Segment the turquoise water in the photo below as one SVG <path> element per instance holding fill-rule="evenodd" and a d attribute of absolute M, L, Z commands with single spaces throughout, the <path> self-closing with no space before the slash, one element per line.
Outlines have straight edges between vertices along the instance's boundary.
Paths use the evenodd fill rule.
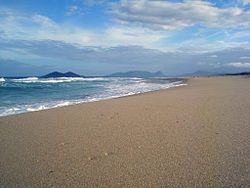
<path fill-rule="evenodd" d="M 184 84 L 182 80 L 174 79 L 156 79 L 128 78 L 109 78 L 105 77 L 91 78 L 50 78 L 46 78 L 28 77 L 30 78 L 14 79 L 0 78 L 0 116 L 4 116 L 26 112 L 35 111 L 63 106 L 85 102 L 89 102 L 131 95 L 173 87 L 179 86 Z"/>

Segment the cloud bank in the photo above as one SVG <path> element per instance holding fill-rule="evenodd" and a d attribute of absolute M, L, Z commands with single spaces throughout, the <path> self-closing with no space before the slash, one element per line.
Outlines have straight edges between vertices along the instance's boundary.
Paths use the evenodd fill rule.
<path fill-rule="evenodd" d="M 176 29 L 180 29 L 185 27 L 189 27 L 198 24 L 203 25 L 207 27 L 218 28 L 233 28 L 241 26 L 242 27 L 250 27 L 250 11 L 242 9 L 237 7 L 221 8 L 216 7 L 214 4 L 206 1 L 192 0 L 186 0 L 180 3 L 157 0 L 139 0 L 137 1 L 123 0 L 117 3 L 114 3 L 110 11 L 111 14 L 114 15 L 117 20 L 122 23 L 131 24 L 131 23 L 153 29 L 171 30 Z M 245 4 L 248 1 L 244 1 Z"/>
<path fill-rule="evenodd" d="M 19 55 L 18 58 L 20 62 L 29 60 L 29 55 L 32 62 L 35 59 L 44 59 L 41 65 L 38 62 L 36 66 L 41 66 L 42 73 L 45 70 L 57 70 L 67 71 L 69 70 L 88 75 L 94 74 L 103 75 L 122 70 L 137 70 L 156 71 L 160 70 L 170 76 L 202 70 L 209 70 L 215 72 L 230 72 L 250 70 L 248 56 L 250 53 L 250 48 L 233 48 L 210 52 L 198 53 L 192 53 L 184 51 L 167 52 L 163 52 L 159 50 L 144 48 L 140 46 L 121 46 L 105 48 L 99 47 L 79 46 L 58 41 L 47 40 L 41 41 L 37 41 L 15 40 L 11 41 L 2 39 L 0 43 L 0 51 L 5 52 L 0 55 L 4 60 L 10 58 L 10 54 Z M 15 56 L 11 55 L 14 59 L 10 60 L 15 61 Z M 42 67 L 46 65 L 46 69 Z"/>

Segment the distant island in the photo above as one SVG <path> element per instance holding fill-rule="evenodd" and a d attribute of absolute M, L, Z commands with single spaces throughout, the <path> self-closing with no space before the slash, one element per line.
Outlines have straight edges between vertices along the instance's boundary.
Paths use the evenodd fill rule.
<path fill-rule="evenodd" d="M 143 71 L 130 71 L 126 72 L 119 72 L 108 75 L 108 77 L 139 77 L 143 78 L 150 77 L 165 77 L 165 75 L 161 72 L 160 71 L 152 73 L 151 72 Z"/>
<path fill-rule="evenodd" d="M 223 73 L 203 71 L 200 70 L 192 73 L 188 73 L 180 75 L 177 75 L 181 77 L 186 77 L 201 76 L 201 77 L 204 76 L 245 76 L 250 75 L 250 72 L 246 72 L 232 73 Z"/>
<path fill-rule="evenodd" d="M 157 77 L 165 77 L 165 75 L 161 72 L 160 71 L 152 73 L 153 72 L 141 71 L 130 71 L 126 72 L 120 72 L 114 73 L 103 77 L 138 77 L 142 78 Z M 45 75 L 38 77 L 41 78 L 51 78 L 68 77 L 84 77 L 86 76 L 79 75 L 73 72 L 68 72 L 64 73 L 56 71 L 49 73 Z M 93 76 L 88 76 L 91 77 Z"/>
<path fill-rule="evenodd" d="M 163 77 L 168 77 L 160 71 L 156 72 L 138 71 L 118 72 L 104 76 L 85 76 L 77 74 L 73 72 L 67 72 L 63 73 L 58 71 L 53 71 L 55 72 L 52 72 L 42 76 L 38 76 L 36 77 L 43 78 L 51 78 L 70 77 L 78 77 L 87 78 L 106 77 L 135 77 L 144 78 Z M 195 71 L 197 72 L 183 74 L 170 77 L 181 77 L 206 76 L 250 76 L 250 72 L 229 73 L 217 73 L 205 71 Z M 0 78 L 4 78 L 15 79 L 32 77 L 34 76 L 10 76 L 8 77 L 4 76 L 0 76 Z"/>
<path fill-rule="evenodd" d="M 224 74 L 221 76 L 225 75 L 226 76 L 250 76 L 250 72 L 243 72 L 239 73 L 232 73 Z"/>
<path fill-rule="evenodd" d="M 182 74 L 178 76 L 182 76 L 189 77 L 196 76 L 209 76 L 218 75 L 218 73 L 211 72 L 207 71 L 200 70 L 190 73 Z"/>
<path fill-rule="evenodd" d="M 68 72 L 64 73 L 55 71 L 56 72 L 52 72 L 43 76 L 39 77 L 42 78 L 51 78 L 66 77 L 85 77 L 72 72 Z"/>

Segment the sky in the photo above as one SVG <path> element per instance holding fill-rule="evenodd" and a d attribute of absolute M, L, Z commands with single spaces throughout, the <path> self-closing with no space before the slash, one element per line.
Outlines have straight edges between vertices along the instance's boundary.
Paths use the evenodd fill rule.
<path fill-rule="evenodd" d="M 250 71 L 250 0 L 35 0 L 0 0 L 0 76 L 27 76 L 42 75 L 52 71 L 72 71 L 82 75 L 106 75 L 112 73 L 138 70 L 154 72 L 161 71 L 165 74 L 171 76 L 180 75 L 197 71 L 208 71 L 217 73 Z"/>

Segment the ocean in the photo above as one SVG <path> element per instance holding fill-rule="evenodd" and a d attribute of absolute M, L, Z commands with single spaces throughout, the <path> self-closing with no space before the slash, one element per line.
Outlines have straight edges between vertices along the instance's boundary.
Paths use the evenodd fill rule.
<path fill-rule="evenodd" d="M 0 78 L 0 116 L 5 116 L 27 112 L 36 111 L 64 106 L 86 102 L 90 102 L 126 96 L 164 89 L 185 85 L 184 81 L 181 79 L 153 78 L 117 78 L 105 77 L 87 78 L 77 77 L 45 78 L 30 77 L 26 78 L 12 79 L 4 78 Z"/>

